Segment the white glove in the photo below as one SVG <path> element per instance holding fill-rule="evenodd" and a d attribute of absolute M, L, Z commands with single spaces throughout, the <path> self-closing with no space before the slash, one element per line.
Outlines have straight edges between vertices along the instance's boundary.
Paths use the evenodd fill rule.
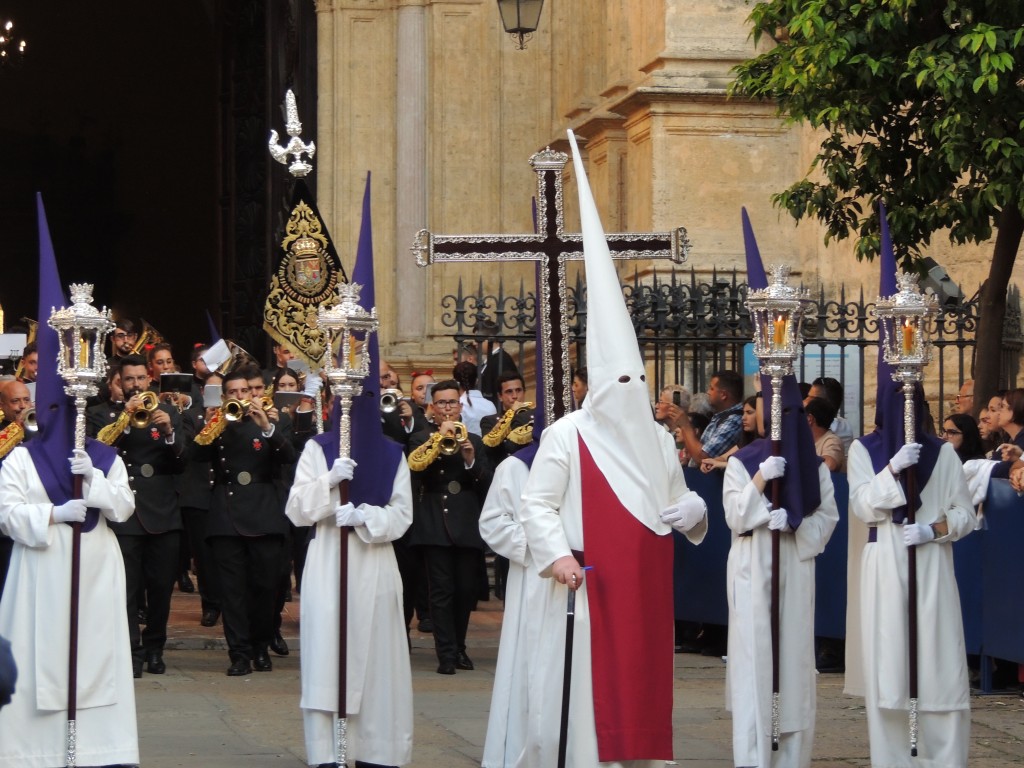
<path fill-rule="evenodd" d="M 663 522 L 684 533 L 690 530 L 700 522 L 706 514 L 707 509 L 704 500 L 693 491 L 684 496 L 676 503 L 661 511 L 660 516 Z"/>
<path fill-rule="evenodd" d="M 52 513 L 53 519 L 55 523 L 74 522 L 82 523 L 85 520 L 87 507 L 86 502 L 80 499 L 72 499 L 61 505 L 54 506 Z"/>
<path fill-rule="evenodd" d="M 354 475 L 354 470 L 357 464 L 352 458 L 339 458 L 334 461 L 329 473 L 329 482 L 332 488 L 336 486 L 345 480 L 351 481 Z"/>
<path fill-rule="evenodd" d="M 899 473 L 908 468 L 917 464 L 920 458 L 921 444 L 917 443 L 911 443 L 903 445 L 892 458 L 889 463 L 895 473 Z"/>
<path fill-rule="evenodd" d="M 904 525 L 903 535 L 904 543 L 908 546 L 915 546 L 930 542 L 936 537 L 930 525 L 915 523 L 912 524 L 908 523 Z"/>
<path fill-rule="evenodd" d="M 759 469 L 764 480 L 769 481 L 783 477 L 785 471 L 786 461 L 784 457 L 780 456 L 770 456 L 759 464 Z"/>
<path fill-rule="evenodd" d="M 75 449 L 72 455 L 69 459 L 72 473 L 76 475 L 91 475 L 93 468 L 93 463 L 85 450 L 79 449 Z"/>
<path fill-rule="evenodd" d="M 335 510 L 335 519 L 337 527 L 354 527 L 365 523 L 365 516 L 363 512 L 350 503 L 337 506 Z"/>
<path fill-rule="evenodd" d="M 305 386 L 303 392 L 304 396 L 309 398 L 315 400 L 321 388 L 321 381 L 320 376 L 311 372 L 306 375 Z"/>
<path fill-rule="evenodd" d="M 788 514 L 785 509 L 780 508 L 770 511 L 770 519 L 768 525 L 769 530 L 777 530 L 781 532 L 791 532 L 792 530 L 788 522 Z"/>

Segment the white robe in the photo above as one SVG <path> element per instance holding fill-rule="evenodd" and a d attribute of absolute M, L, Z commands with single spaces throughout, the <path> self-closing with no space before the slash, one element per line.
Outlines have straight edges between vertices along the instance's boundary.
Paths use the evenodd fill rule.
<path fill-rule="evenodd" d="M 501 462 L 495 471 L 488 495 L 481 512 L 479 525 L 482 538 L 494 552 L 509 559 L 501 635 L 482 763 L 483 768 L 511 768 L 521 756 L 526 739 L 528 698 L 527 689 L 530 661 L 535 654 L 537 646 L 536 628 L 528 622 L 529 613 L 525 608 L 534 604 L 546 590 L 548 583 L 534 571 L 523 529 L 519 521 L 521 495 L 529 474 L 529 468 L 513 455 Z"/>
<path fill-rule="evenodd" d="M 366 517 L 365 524 L 353 528 L 348 541 L 349 574 L 347 670 L 348 760 L 400 766 L 411 761 L 413 725 L 411 672 L 403 608 L 402 582 L 391 543 L 407 530 L 412 520 L 412 497 L 407 463 L 399 460 L 387 506 L 358 505 Z M 300 706 L 303 710 L 309 764 L 335 761 L 333 721 L 338 701 L 338 599 L 340 534 L 333 515 L 339 500 L 338 488 L 329 486 L 327 461 L 320 444 L 310 441 L 302 452 L 286 506 L 286 514 L 296 526 L 316 525 L 316 535 L 310 542 L 304 568 L 300 622 L 302 647 L 300 656 L 302 692 Z"/>
<path fill-rule="evenodd" d="M 724 478 L 723 501 L 726 521 L 733 533 L 727 568 L 727 596 L 729 608 L 728 659 L 726 677 L 727 708 L 733 712 L 733 760 L 736 766 L 810 766 L 815 723 L 816 685 L 814 642 L 815 559 L 823 550 L 839 520 L 830 473 L 824 462 L 817 467 L 821 501 L 815 514 L 805 517 L 795 532 L 780 534 L 780 739 L 778 752 L 771 749 L 772 652 L 770 615 L 772 562 L 771 533 L 768 529 L 770 502 L 753 484 L 745 466 L 737 458 L 729 458 Z M 737 535 L 752 530 L 752 536 Z"/>
<path fill-rule="evenodd" d="M 65 524 L 50 524 L 52 506 L 27 448 L 18 447 L 5 458 L 0 474 L 0 530 L 15 540 L 7 583 L 0 606 L 0 634 L 9 638 L 20 675 L 11 705 L 0 710 L 0 766 L 31 768 L 65 765 L 72 527 Z M 88 766 L 139 762 L 134 686 L 126 610 L 125 572 L 120 549 L 106 519 L 122 523 L 134 513 L 135 502 L 121 458 L 116 458 L 106 478 L 98 468 L 83 483 L 83 495 L 89 506 L 103 510 L 95 529 L 81 535 L 77 694 L 77 764 Z"/>
<path fill-rule="evenodd" d="M 584 550 L 581 482 L 582 478 L 577 430 L 569 415 L 545 429 L 523 496 L 522 521 L 535 569 L 546 578 L 531 603 L 527 620 L 538 639 L 538 649 L 529 673 L 527 742 L 517 767 L 550 768 L 557 760 L 563 681 L 567 588 L 552 578 L 551 566 L 558 558 L 571 555 L 571 550 Z M 590 621 L 586 577 L 576 596 L 567 766 L 574 768 L 627 765 L 633 768 L 651 768 L 664 765 L 664 761 L 631 761 L 627 763 L 600 763 L 598 757 L 591 673 Z M 659 432 L 661 455 L 670 484 L 665 496 L 672 502 L 688 492 L 672 439 L 668 433 Z M 702 541 L 707 530 L 706 518 L 684 535 L 694 543 Z"/>
<path fill-rule="evenodd" d="M 848 627 L 848 634 L 859 630 L 863 646 L 863 669 L 872 766 L 962 767 L 967 765 L 969 725 L 969 685 L 959 596 L 953 568 L 952 544 L 975 529 L 975 512 L 960 461 L 951 445 L 943 445 L 929 480 L 920 491 L 921 502 L 915 521 L 927 525 L 944 519 L 949 527 L 948 535 L 917 547 L 918 643 L 918 680 L 920 736 L 918 758 L 910 758 L 908 716 L 907 548 L 903 540 L 903 528 L 891 522 L 891 510 L 906 503 L 902 487 L 887 468 L 875 474 L 868 451 L 856 440 L 849 453 L 850 511 L 876 530 L 877 541 L 864 546 L 861 565 L 861 627 Z"/>

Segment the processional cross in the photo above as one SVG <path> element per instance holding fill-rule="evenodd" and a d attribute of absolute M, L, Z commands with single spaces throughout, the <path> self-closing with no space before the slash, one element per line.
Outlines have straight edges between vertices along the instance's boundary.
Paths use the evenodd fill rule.
<path fill-rule="evenodd" d="M 540 262 L 537 322 L 541 324 L 542 336 L 540 364 L 544 373 L 545 420 L 548 425 L 571 409 L 571 395 L 569 377 L 567 261 L 583 259 L 582 233 L 564 233 L 563 196 L 563 171 L 568 159 L 568 154 L 547 148 L 529 158 L 537 177 L 537 234 L 477 235 L 436 235 L 425 229 L 417 233 L 412 249 L 419 265 L 424 267 L 436 262 L 529 261 Z M 677 264 L 684 263 L 691 246 L 684 226 L 667 232 L 606 234 L 612 258 L 628 260 L 669 259 Z"/>

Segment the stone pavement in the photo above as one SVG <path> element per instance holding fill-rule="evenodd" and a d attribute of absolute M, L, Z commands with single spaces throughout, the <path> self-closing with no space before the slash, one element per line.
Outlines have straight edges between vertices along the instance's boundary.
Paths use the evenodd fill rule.
<path fill-rule="evenodd" d="M 231 679 L 223 674 L 228 665 L 221 625 L 209 629 L 199 626 L 199 596 L 175 593 L 165 676 L 144 675 L 136 684 L 142 766 L 149 768 L 188 766 L 220 768 L 305 765 L 299 698 L 298 599 L 288 604 L 283 632 L 293 651 L 287 658 L 274 657 L 274 671 Z M 412 660 L 415 720 L 413 768 L 478 767 L 482 752 L 501 621 L 500 603 L 492 600 L 472 616 L 468 651 L 478 669 L 451 677 L 437 675 L 431 637 L 412 631 Z M 693 768 L 727 768 L 731 766 L 730 719 L 724 708 L 724 665 L 720 659 L 680 653 L 676 658 L 676 705 L 673 718 L 676 764 Z M 842 674 L 819 675 L 817 727 L 813 766 L 869 766 L 865 718 L 861 700 L 842 695 Z M 1024 702 L 1016 695 L 973 697 L 971 768 L 1007 768 L 1024 764 Z"/>

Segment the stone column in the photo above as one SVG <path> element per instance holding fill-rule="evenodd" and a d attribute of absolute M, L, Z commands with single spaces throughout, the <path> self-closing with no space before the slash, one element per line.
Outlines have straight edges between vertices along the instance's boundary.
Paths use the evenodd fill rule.
<path fill-rule="evenodd" d="M 395 231 L 397 284 L 401 287 L 401 298 L 397 305 L 396 341 L 403 342 L 422 340 L 427 329 L 426 314 L 427 270 L 417 266 L 410 249 L 416 232 L 428 226 L 426 156 L 428 130 L 427 119 L 427 83 L 426 17 L 425 0 L 399 0 L 397 15 L 396 160 L 395 185 Z"/>

